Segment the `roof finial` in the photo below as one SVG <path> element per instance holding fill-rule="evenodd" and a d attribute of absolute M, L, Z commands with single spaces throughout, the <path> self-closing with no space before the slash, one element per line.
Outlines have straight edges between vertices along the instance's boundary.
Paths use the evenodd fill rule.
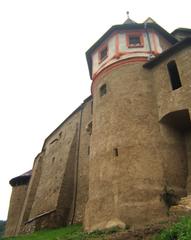
<path fill-rule="evenodd" d="M 125 12 L 127 13 L 127 17 L 129 20 L 129 11 Z"/>

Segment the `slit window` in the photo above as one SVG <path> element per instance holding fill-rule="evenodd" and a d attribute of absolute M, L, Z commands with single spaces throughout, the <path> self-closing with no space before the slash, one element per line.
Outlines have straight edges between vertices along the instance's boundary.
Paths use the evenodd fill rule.
<path fill-rule="evenodd" d="M 107 45 L 103 47 L 102 47 L 99 52 L 99 63 L 103 62 L 108 56 L 108 46 Z"/>
<path fill-rule="evenodd" d="M 88 155 L 90 155 L 90 146 L 88 146 Z"/>
<path fill-rule="evenodd" d="M 100 97 L 101 97 L 107 93 L 107 88 L 106 84 L 105 84 L 101 86 L 100 89 Z"/>
<path fill-rule="evenodd" d="M 119 156 L 118 149 L 119 148 L 114 148 L 113 151 L 115 157 L 118 157 Z"/>
<path fill-rule="evenodd" d="M 93 100 L 91 103 L 91 114 L 93 114 Z"/>
<path fill-rule="evenodd" d="M 181 87 L 182 86 L 178 70 L 176 62 L 173 60 L 174 61 L 170 61 L 167 65 L 168 70 L 170 78 L 172 89 L 175 90 Z"/>

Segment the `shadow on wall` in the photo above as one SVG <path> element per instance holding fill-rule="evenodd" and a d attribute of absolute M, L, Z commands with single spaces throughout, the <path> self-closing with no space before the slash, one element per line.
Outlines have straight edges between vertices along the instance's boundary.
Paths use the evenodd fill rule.
<path fill-rule="evenodd" d="M 166 142 L 171 152 L 171 159 L 164 159 L 165 173 L 166 177 L 165 178 L 166 184 L 165 182 L 164 191 L 161 197 L 165 203 L 168 209 L 173 205 L 177 205 L 181 197 L 188 195 L 191 191 L 190 174 L 191 176 L 191 150 L 189 150 L 191 146 L 191 124 L 189 110 L 187 109 L 171 112 L 165 115 L 160 121 L 163 127 L 164 134 Z M 173 150 L 175 153 L 174 155 L 172 154 Z"/>
<path fill-rule="evenodd" d="M 191 131 L 191 124 L 189 110 L 187 109 L 182 109 L 184 110 L 174 111 L 176 112 L 171 112 L 165 115 L 160 121 L 162 124 L 166 124 L 166 125 L 170 126 L 179 131 L 183 134 L 186 132 Z"/>
<path fill-rule="evenodd" d="M 0 239 L 3 237 L 5 229 L 6 221 L 4 221 L 0 220 Z"/>

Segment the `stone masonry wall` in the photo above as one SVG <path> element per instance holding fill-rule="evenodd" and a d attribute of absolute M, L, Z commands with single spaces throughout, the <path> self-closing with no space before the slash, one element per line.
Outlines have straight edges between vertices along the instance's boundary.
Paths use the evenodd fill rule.
<path fill-rule="evenodd" d="M 32 205 L 34 201 L 36 195 L 37 187 L 38 186 L 42 170 L 42 162 L 43 152 L 37 156 L 34 162 L 33 168 L 32 170 L 32 174 L 29 185 L 27 191 L 26 197 L 24 203 L 23 202 L 22 212 L 21 212 L 17 227 L 16 234 L 16 235 L 20 234 L 25 233 L 29 230 L 27 229 L 26 228 L 26 224 L 29 218 L 30 213 L 32 208 Z"/>
<path fill-rule="evenodd" d="M 86 209 L 85 216 L 85 229 L 89 231 L 106 228 L 114 226 L 136 225 L 140 225 L 153 222 L 153 219 L 162 220 L 167 219 L 165 202 L 161 201 L 161 196 L 164 186 L 164 179 L 161 150 L 161 143 L 160 130 L 158 120 L 158 111 L 153 90 L 153 81 L 152 74 L 142 67 L 143 63 L 126 64 L 114 68 L 100 75 L 93 84 L 93 107 L 94 111 L 93 118 L 93 127 L 91 139 L 91 143 L 89 183 L 89 198 Z M 103 84 L 106 84 L 107 91 L 105 95 L 101 96 L 100 89 Z"/>
<path fill-rule="evenodd" d="M 15 236 L 16 234 L 16 230 L 19 219 L 22 209 L 26 194 L 28 185 L 26 184 L 24 185 L 14 186 L 12 189 L 12 191 L 9 208 L 8 219 L 7 223 L 6 224 L 5 237 Z"/>
<path fill-rule="evenodd" d="M 82 110 L 82 118 L 80 136 L 79 158 L 78 170 L 77 179 L 76 200 L 75 207 L 75 215 L 73 221 L 74 223 L 78 223 L 83 221 L 84 218 L 85 206 L 88 199 L 89 183 L 89 158 L 91 149 L 90 148 L 90 140 L 91 136 L 90 135 L 87 131 L 88 124 L 92 121 L 93 108 L 92 99 L 90 99 L 90 100 L 84 103 L 84 106 Z"/>
<path fill-rule="evenodd" d="M 88 178 L 89 152 L 89 145 L 90 135 L 87 133 L 86 128 L 91 119 L 91 98 L 88 98 L 77 110 L 46 139 L 43 147 L 43 151 L 40 155 L 40 160 L 34 167 L 31 181 L 31 185 L 25 205 L 25 210 L 23 215 L 22 226 L 19 233 L 28 232 L 45 228 L 52 228 L 66 225 L 70 223 L 83 221 L 84 211 L 88 195 Z M 33 192 L 35 192 L 35 198 L 34 196 Z M 27 223 L 23 225 L 24 222 Z"/>
<path fill-rule="evenodd" d="M 163 139 L 163 146 L 162 150 L 164 171 L 166 176 L 166 184 L 169 189 L 173 190 L 178 197 L 186 196 L 187 181 L 189 185 L 187 190 L 190 192 L 190 162 L 190 154 L 188 146 L 190 145 L 190 118 L 191 104 L 190 99 L 191 91 L 190 78 L 191 70 L 190 66 L 191 46 L 178 52 L 171 55 L 171 56 L 164 60 L 153 68 L 154 89 L 155 93 L 158 111 L 158 119 L 161 123 L 160 128 L 161 135 Z M 171 84 L 170 77 L 168 72 L 167 65 L 172 60 L 176 61 L 177 66 L 179 73 L 182 86 L 180 88 L 173 90 Z"/>

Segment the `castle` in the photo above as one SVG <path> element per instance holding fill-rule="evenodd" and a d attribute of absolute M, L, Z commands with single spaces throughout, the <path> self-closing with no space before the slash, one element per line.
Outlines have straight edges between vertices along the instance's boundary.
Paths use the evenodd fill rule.
<path fill-rule="evenodd" d="M 12 191 L 5 236 L 13 236 L 30 232 L 45 228 L 54 228 L 76 223 L 83 222 L 85 231 L 114 227 L 137 226 L 167 219 L 169 210 L 180 203 L 181 198 L 187 199 L 191 193 L 191 126 L 190 122 L 191 104 L 191 29 L 178 28 L 170 34 L 150 18 L 139 25 L 128 17 L 124 24 L 112 26 L 86 53 L 90 76 L 92 80 L 91 95 L 59 126 L 47 137 L 41 151 L 35 159 L 32 171 L 26 173 L 10 180 Z"/>

